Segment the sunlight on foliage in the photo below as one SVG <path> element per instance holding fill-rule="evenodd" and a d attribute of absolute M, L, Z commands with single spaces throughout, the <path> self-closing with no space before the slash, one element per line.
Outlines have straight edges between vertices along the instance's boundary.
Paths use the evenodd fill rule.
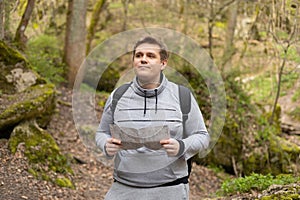
<path fill-rule="evenodd" d="M 292 101 L 295 102 L 300 99 L 300 88 L 297 90 L 296 90 L 292 98 Z"/>
<path fill-rule="evenodd" d="M 270 186 L 274 184 L 277 184 L 284 185 L 296 182 L 300 180 L 300 177 L 294 177 L 291 175 L 282 174 L 275 177 L 274 176 L 270 174 L 264 175 L 253 173 L 249 176 L 247 176 L 234 179 L 229 179 L 223 182 L 221 189 L 220 194 L 227 194 L 225 195 L 240 193 L 244 193 L 249 192 L 252 190 L 258 191 L 262 191 L 266 189 Z"/>
<path fill-rule="evenodd" d="M 297 106 L 297 107 L 292 110 L 292 111 L 288 114 L 292 116 L 292 118 L 293 118 L 300 121 L 300 107 Z"/>
<path fill-rule="evenodd" d="M 64 81 L 63 75 L 65 66 L 62 61 L 62 52 L 56 38 L 52 36 L 44 35 L 35 38 L 29 41 L 26 52 L 25 52 L 27 56 L 29 61 L 32 65 L 34 69 L 42 76 L 47 79 L 47 80 L 56 84 L 60 83 Z"/>

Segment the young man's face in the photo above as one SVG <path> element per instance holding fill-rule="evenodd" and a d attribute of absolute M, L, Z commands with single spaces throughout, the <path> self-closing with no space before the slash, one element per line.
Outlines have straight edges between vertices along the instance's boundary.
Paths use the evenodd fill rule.
<path fill-rule="evenodd" d="M 142 87 L 144 86 L 142 85 L 158 85 L 160 81 L 160 76 L 161 70 L 163 70 L 166 66 L 167 62 L 166 60 L 162 61 L 160 55 L 160 48 L 158 45 L 154 44 L 143 43 L 136 48 L 135 53 L 133 57 L 133 64 L 134 70 Z"/>

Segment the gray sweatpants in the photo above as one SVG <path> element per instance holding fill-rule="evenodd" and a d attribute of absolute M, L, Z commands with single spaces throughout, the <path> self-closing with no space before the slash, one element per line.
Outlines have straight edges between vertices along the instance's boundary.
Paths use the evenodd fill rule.
<path fill-rule="evenodd" d="M 132 187 L 116 182 L 114 182 L 105 197 L 105 200 L 188 200 L 189 198 L 189 185 L 187 184 L 182 184 L 171 186 L 160 187 L 148 188 L 142 188 Z"/>

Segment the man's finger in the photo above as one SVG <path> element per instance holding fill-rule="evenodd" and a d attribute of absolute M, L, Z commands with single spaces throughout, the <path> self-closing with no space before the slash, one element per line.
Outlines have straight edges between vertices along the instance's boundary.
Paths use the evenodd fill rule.
<path fill-rule="evenodd" d="M 170 144 L 170 140 L 161 140 L 160 143 L 161 145 Z"/>

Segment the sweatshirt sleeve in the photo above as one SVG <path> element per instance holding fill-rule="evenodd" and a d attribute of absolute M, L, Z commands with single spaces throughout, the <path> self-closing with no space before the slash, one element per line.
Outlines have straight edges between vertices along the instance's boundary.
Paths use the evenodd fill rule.
<path fill-rule="evenodd" d="M 111 137 L 110 128 L 110 124 L 114 123 L 113 122 L 111 108 L 111 101 L 112 95 L 110 95 L 110 96 L 106 102 L 102 115 L 100 123 L 96 132 L 95 139 L 97 147 L 99 147 L 100 148 L 102 152 L 104 152 L 108 159 L 112 157 L 108 156 L 105 150 L 106 139 Z"/>
<path fill-rule="evenodd" d="M 187 120 L 185 125 L 185 129 L 187 137 L 181 141 L 185 142 L 184 143 L 185 149 L 184 151 L 186 159 L 188 159 L 193 156 L 199 152 L 206 150 L 208 148 L 210 140 L 210 137 L 206 127 L 205 124 L 201 111 L 195 99 L 192 94 L 191 101 L 191 109 Z"/>

